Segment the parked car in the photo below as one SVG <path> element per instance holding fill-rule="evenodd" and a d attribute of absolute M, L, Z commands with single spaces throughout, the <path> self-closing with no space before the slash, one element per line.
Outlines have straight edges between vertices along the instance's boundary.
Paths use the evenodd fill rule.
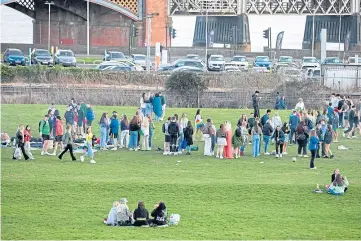
<path fill-rule="evenodd" d="M 302 81 L 304 78 L 304 76 L 301 70 L 297 68 L 285 67 L 284 69 L 283 67 L 281 73 L 283 77 L 282 79 L 285 81 L 290 81 L 288 82 L 295 81 Z"/>
<path fill-rule="evenodd" d="M 125 66 L 120 65 L 116 66 L 109 66 L 101 70 L 104 71 L 113 71 L 128 72 L 132 71 L 132 68 L 128 66 Z"/>
<path fill-rule="evenodd" d="M 252 73 L 269 73 L 269 69 L 268 71 L 267 67 L 253 67 L 251 70 Z"/>
<path fill-rule="evenodd" d="M 198 59 L 201 57 L 199 55 L 195 54 L 187 54 L 186 59 Z"/>
<path fill-rule="evenodd" d="M 115 61 L 105 61 L 96 66 L 96 69 L 101 70 L 103 70 L 109 67 L 117 66 L 121 66 L 130 67 L 124 63 L 119 62 Z"/>
<path fill-rule="evenodd" d="M 104 57 L 103 60 L 104 61 L 119 60 L 126 59 L 126 57 L 122 52 L 116 51 L 108 51 Z"/>
<path fill-rule="evenodd" d="M 207 70 L 206 69 L 205 65 L 201 60 L 191 59 L 179 59 L 168 65 L 160 65 L 158 71 L 171 71 L 177 68 L 185 66 L 195 67 L 200 69 L 203 71 Z"/>
<path fill-rule="evenodd" d="M 361 57 L 359 57 L 357 58 L 358 62 L 357 60 L 358 63 L 356 63 L 356 57 L 349 57 L 347 61 L 348 64 L 351 65 L 361 65 Z"/>
<path fill-rule="evenodd" d="M 171 71 L 174 72 L 191 72 L 202 73 L 203 71 L 204 70 L 198 67 L 187 66 L 183 66 L 183 67 L 176 68 Z"/>
<path fill-rule="evenodd" d="M 208 60 L 208 70 L 211 71 L 223 71 L 225 66 L 225 61 L 223 56 L 221 55 L 210 55 L 209 59 Z"/>
<path fill-rule="evenodd" d="M 65 67 L 76 67 L 77 64 L 76 59 L 74 54 L 71 50 L 67 50 L 59 49 L 54 56 L 54 65 L 58 65 L 56 64 L 62 65 Z"/>
<path fill-rule="evenodd" d="M 132 68 L 136 71 L 144 71 L 144 70 L 143 66 L 141 66 L 135 63 L 128 59 L 123 59 L 119 60 L 113 60 L 116 62 L 122 63 Z"/>
<path fill-rule="evenodd" d="M 44 49 L 33 49 L 33 51 L 31 53 L 31 63 L 34 64 L 49 65 L 53 65 L 53 60 L 52 56 L 48 50 Z"/>
<path fill-rule="evenodd" d="M 225 63 L 224 71 L 229 72 L 239 72 L 241 71 L 237 64 L 233 63 Z"/>
<path fill-rule="evenodd" d="M 307 72 L 307 79 L 308 81 L 319 82 L 322 80 L 321 71 L 321 69 L 319 68 L 311 68 L 313 69 L 308 69 Z"/>
<path fill-rule="evenodd" d="M 321 66 L 318 60 L 316 59 L 318 58 L 312 57 L 303 57 L 301 61 L 301 67 L 302 69 L 315 68 L 320 68 Z"/>
<path fill-rule="evenodd" d="M 235 64 L 240 70 L 243 69 L 243 70 L 247 70 L 248 68 L 249 63 L 248 62 L 247 58 L 244 56 L 234 56 L 231 61 L 231 63 Z"/>
<path fill-rule="evenodd" d="M 21 50 L 17 49 L 9 48 L 11 49 L 6 49 L 3 56 L 3 62 L 8 64 L 11 65 L 21 65 L 25 66 L 26 64 L 25 58 L 24 55 Z"/>
<path fill-rule="evenodd" d="M 342 64 L 342 61 L 337 57 L 327 57 L 323 62 L 323 64 L 327 65 L 338 64 Z"/>
<path fill-rule="evenodd" d="M 257 56 L 255 59 L 254 63 L 253 64 L 254 67 L 266 67 L 268 71 L 269 70 L 272 68 L 272 62 L 268 56 Z"/>
<path fill-rule="evenodd" d="M 146 55 L 140 54 L 132 54 L 130 57 L 133 62 L 134 63 L 143 67 L 144 70 L 146 70 Z"/>

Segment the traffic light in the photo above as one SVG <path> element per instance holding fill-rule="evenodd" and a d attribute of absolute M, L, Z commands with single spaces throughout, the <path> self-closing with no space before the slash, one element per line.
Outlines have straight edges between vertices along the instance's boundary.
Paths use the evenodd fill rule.
<path fill-rule="evenodd" d="M 172 36 L 173 28 L 174 27 L 169 27 L 168 31 L 170 38 Z"/>
<path fill-rule="evenodd" d="M 269 39 L 267 38 L 269 38 L 269 34 L 270 30 L 269 28 L 263 31 L 263 38 Z"/>
<path fill-rule="evenodd" d="M 176 36 L 176 29 L 173 28 L 172 31 L 172 38 L 174 39 Z"/>
<path fill-rule="evenodd" d="M 137 28 L 134 24 L 133 27 L 133 37 L 137 37 L 138 35 L 138 26 Z"/>

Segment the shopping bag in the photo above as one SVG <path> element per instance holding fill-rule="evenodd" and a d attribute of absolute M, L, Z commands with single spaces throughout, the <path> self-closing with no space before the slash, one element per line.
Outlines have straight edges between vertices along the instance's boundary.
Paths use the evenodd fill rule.
<path fill-rule="evenodd" d="M 179 223 L 180 219 L 180 215 L 178 214 L 171 214 L 170 219 L 170 225 L 177 225 Z"/>

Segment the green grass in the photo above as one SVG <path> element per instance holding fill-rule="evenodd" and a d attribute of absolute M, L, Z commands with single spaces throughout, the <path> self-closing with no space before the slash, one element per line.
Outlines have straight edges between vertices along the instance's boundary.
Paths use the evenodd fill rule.
<path fill-rule="evenodd" d="M 102 152 L 97 152 L 95 156 L 96 164 L 72 162 L 67 154 L 62 162 L 53 157 L 41 157 L 39 152 L 35 152 L 36 161 L 11 161 L 12 149 L 1 149 L 2 173 L 2 239 L 65 239 L 69 240 L 84 239 L 224 239 L 361 239 L 361 214 L 360 139 L 346 140 L 341 138 L 341 144 L 354 148 L 348 151 L 338 151 L 335 143 L 332 148 L 336 157 L 332 159 L 316 159 L 317 170 L 309 170 L 309 159 L 299 158 L 294 164 L 291 160 L 296 150 L 294 146 L 288 149 L 289 154 L 281 160 L 262 156 L 256 159 L 250 158 L 250 145 L 246 148 L 247 156 L 237 160 L 221 160 L 203 157 L 202 149 L 189 156 L 163 157 L 159 152 L 130 152 L 126 150 Z M 165 202 L 170 213 L 178 213 L 182 216 L 179 226 L 164 228 L 115 228 L 104 226 L 102 221 L 107 215 L 113 201 L 126 196 L 131 209 L 135 208 L 138 200 L 144 200 L 148 209 L 161 199 Z M 1 130 L 14 134 L 19 123 L 30 124 L 36 136 L 38 123 L 48 106 L 40 105 L 2 105 L 1 122 Z M 338 197 L 326 194 L 316 194 L 312 193 L 317 183 L 321 185 L 328 184 L 333 170 L 338 167 L 348 177 L 351 186 L 345 196 Z M 243 111 L 227 109 L 203 109 L 202 113 L 205 118 L 212 117 L 217 125 L 226 120 L 230 120 L 234 125 Z M 95 107 L 97 119 L 103 111 L 125 113 L 130 116 L 135 112 L 135 108 L 123 107 L 104 107 Z M 187 112 L 192 120 L 195 109 L 167 109 L 168 114 Z M 161 126 L 157 123 L 155 147 L 162 146 Z M 285 122 L 288 111 L 280 113 Z M 66 107 L 59 106 L 62 116 Z M 98 135 L 99 129 L 95 126 L 94 133 Z M 266 164 L 258 163 L 262 158 Z"/>
<path fill-rule="evenodd" d="M 85 63 L 86 64 L 93 64 L 94 62 L 94 61 L 98 61 L 98 62 L 96 62 L 97 65 L 98 63 L 99 65 L 99 60 L 101 63 L 103 60 L 103 58 L 101 57 L 77 57 L 76 60 L 77 58 L 77 63 L 79 64 L 83 64 L 83 60 Z"/>

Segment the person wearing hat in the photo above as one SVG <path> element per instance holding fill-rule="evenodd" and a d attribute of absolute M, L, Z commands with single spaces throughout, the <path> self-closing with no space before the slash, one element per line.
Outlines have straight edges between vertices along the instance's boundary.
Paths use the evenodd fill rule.
<path fill-rule="evenodd" d="M 56 119 L 56 125 L 55 130 L 56 134 L 55 141 L 54 151 L 52 155 L 54 155 L 55 157 L 57 150 L 59 144 L 60 146 L 60 150 L 64 149 L 63 148 L 63 144 L 62 140 L 64 132 L 63 131 L 63 122 L 61 116 L 57 116 Z"/>
<path fill-rule="evenodd" d="M 111 137 L 113 142 L 114 148 L 111 150 L 117 150 L 118 142 L 117 143 L 118 138 L 119 128 L 119 120 L 117 118 L 118 113 L 115 111 L 113 111 L 113 115 L 110 119 L 110 129 Z"/>
<path fill-rule="evenodd" d="M 121 198 L 117 207 L 117 222 L 118 226 L 129 226 L 131 225 L 131 221 L 132 213 L 131 213 L 127 204 L 128 202 L 126 198 Z"/>

